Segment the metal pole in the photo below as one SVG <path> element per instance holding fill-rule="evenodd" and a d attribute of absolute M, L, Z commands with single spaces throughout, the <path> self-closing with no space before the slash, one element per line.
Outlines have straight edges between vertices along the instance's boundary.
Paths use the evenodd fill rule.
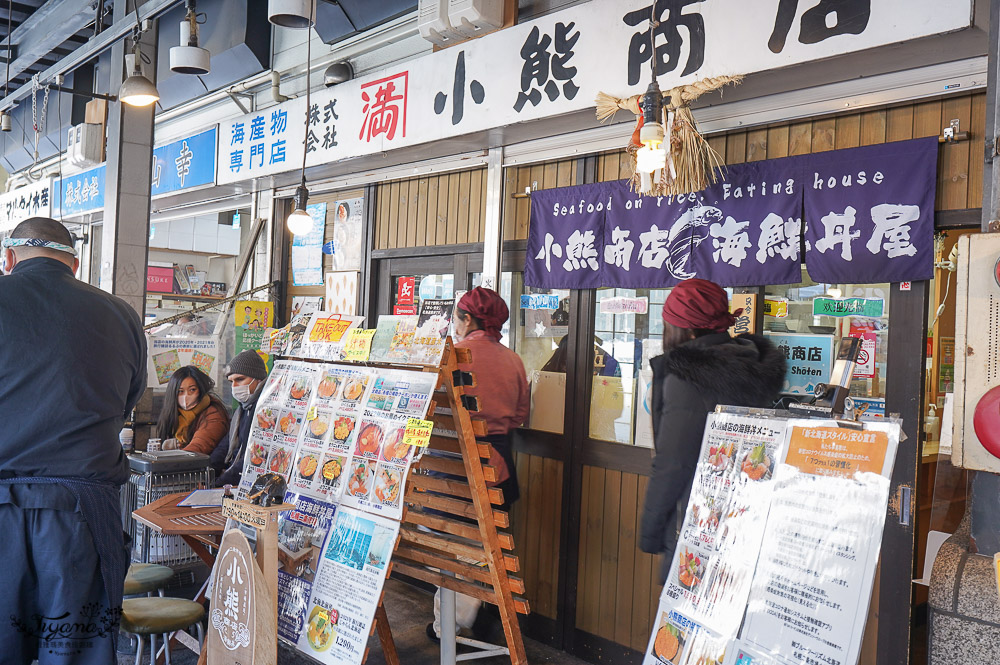
<path fill-rule="evenodd" d="M 503 190 L 503 147 L 489 149 L 487 164 L 487 177 L 483 265 L 481 286 L 495 290 L 499 289 L 501 273 L 501 261 L 503 238 L 503 219 L 502 212 Z"/>
<path fill-rule="evenodd" d="M 1000 106 L 1000 86 L 998 86 L 998 58 L 1000 58 L 1000 0 L 991 0 L 989 26 L 987 88 L 987 116 L 984 134 L 985 138 L 985 166 L 983 174 L 983 191 L 981 229 L 984 232 L 1000 232 L 1000 187 L 998 181 L 1000 177 L 1000 163 L 997 159 L 998 136 L 1000 138 L 1000 118 L 997 111 Z"/>
<path fill-rule="evenodd" d="M 455 665 L 457 656 L 456 636 L 457 637 L 455 592 L 440 586 L 440 665 Z"/>

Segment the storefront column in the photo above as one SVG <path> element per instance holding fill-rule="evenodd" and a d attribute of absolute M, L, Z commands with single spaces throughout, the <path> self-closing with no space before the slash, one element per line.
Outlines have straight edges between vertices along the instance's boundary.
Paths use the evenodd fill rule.
<path fill-rule="evenodd" d="M 1000 107 L 1000 85 L 998 85 L 998 71 L 1000 71 L 1000 0 L 991 0 L 988 49 L 987 97 L 987 116 L 984 131 L 985 168 L 983 174 L 983 193 L 981 227 L 983 232 L 1000 231 L 1000 187 L 997 182 L 1000 172 L 1000 160 L 997 155 L 998 139 L 1000 135 L 1000 116 L 997 112 Z"/>
<path fill-rule="evenodd" d="M 483 268 L 481 285 L 487 288 L 497 290 L 500 284 L 503 235 L 502 203 L 503 199 L 503 147 L 496 147 L 489 150 L 487 162 L 486 204 L 485 211 Z"/>
<path fill-rule="evenodd" d="M 151 171 L 155 104 L 145 107 L 132 107 L 120 101 L 111 105 L 108 122 L 107 173 L 106 200 L 102 238 L 102 256 L 100 287 L 125 300 L 143 317 L 145 308 L 146 270 L 150 228 Z M 155 83 L 157 45 L 155 27 L 145 31 L 140 42 L 143 54 L 153 61 L 142 65 L 143 73 Z M 118 91 L 126 75 L 123 59 L 131 40 L 116 43 L 112 50 L 111 90 Z M 125 17 L 124 3 L 116 3 L 114 14 L 116 23 Z"/>

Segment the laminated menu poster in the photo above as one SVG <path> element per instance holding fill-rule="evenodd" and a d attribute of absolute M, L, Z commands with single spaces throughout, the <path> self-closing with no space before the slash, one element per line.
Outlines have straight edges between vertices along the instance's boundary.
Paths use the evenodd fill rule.
<path fill-rule="evenodd" d="M 741 637 L 748 644 L 782 664 L 819 662 L 831 665 L 853 665 L 858 659 L 871 593 L 889 494 L 891 472 L 899 437 L 898 423 L 869 423 L 864 431 L 846 430 L 829 421 L 792 426 L 787 461 L 777 469 L 769 517 Z"/>
<path fill-rule="evenodd" d="M 697 469 L 674 560 L 663 593 L 663 599 L 671 601 L 672 607 L 720 634 L 735 634 L 741 623 L 768 512 L 773 482 L 772 474 L 776 461 L 782 458 L 786 432 L 785 421 L 774 417 L 755 417 L 713 412 L 708 417 Z"/>
<path fill-rule="evenodd" d="M 436 366 L 440 364 L 449 330 L 451 325 L 455 299 L 422 299 L 420 303 L 420 311 L 408 360 L 409 364 L 429 365 Z"/>
<path fill-rule="evenodd" d="M 305 623 L 305 615 L 323 546 L 331 527 L 336 509 L 335 505 L 319 501 L 291 492 L 286 492 L 283 502 L 297 506 L 294 510 L 278 513 L 278 635 L 291 642 L 297 642 Z"/>
<path fill-rule="evenodd" d="M 147 366 L 147 387 L 156 388 L 165 386 L 176 370 L 183 366 L 192 365 L 198 368 L 214 380 L 218 382 L 218 340 L 210 336 L 180 337 L 167 337 L 147 336 L 148 357 Z"/>
<path fill-rule="evenodd" d="M 371 362 L 404 363 L 408 362 L 411 347 L 419 316 L 411 315 L 384 315 L 379 317 L 371 346 L 369 359 Z"/>
<path fill-rule="evenodd" d="M 400 523 L 342 506 L 338 508 L 321 558 L 305 613 L 305 625 L 298 638 L 297 648 L 320 662 L 341 665 L 360 665 L 363 661 L 370 632 L 386 576 L 386 569 L 394 548 Z"/>
<path fill-rule="evenodd" d="M 722 411 L 709 415 L 691 497 L 644 661 L 644 665 L 788 665 L 799 664 L 854 665 L 857 661 L 866 620 L 888 498 L 889 481 L 900 431 L 899 420 L 870 422 L 848 428 L 833 421 L 793 419 L 777 412 L 756 413 L 722 407 Z"/>

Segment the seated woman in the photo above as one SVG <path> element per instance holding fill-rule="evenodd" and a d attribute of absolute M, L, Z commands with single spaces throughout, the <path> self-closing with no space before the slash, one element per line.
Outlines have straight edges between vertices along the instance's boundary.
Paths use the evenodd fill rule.
<path fill-rule="evenodd" d="M 158 435 L 162 440 L 176 439 L 178 448 L 208 455 L 218 446 L 228 446 L 229 415 L 226 408 L 219 398 L 211 392 L 215 383 L 204 372 L 193 366 L 185 366 L 177 370 L 168 382 L 164 402 L 158 422 Z"/>

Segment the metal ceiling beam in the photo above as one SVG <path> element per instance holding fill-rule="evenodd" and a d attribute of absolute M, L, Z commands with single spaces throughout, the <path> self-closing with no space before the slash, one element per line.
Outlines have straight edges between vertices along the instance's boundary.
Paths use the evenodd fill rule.
<path fill-rule="evenodd" d="M 19 48 L 18 56 L 10 65 L 10 76 L 15 76 L 43 58 L 53 49 L 61 45 L 69 37 L 82 29 L 93 20 L 94 14 L 90 6 L 91 0 L 48 0 L 15 28 L 12 33 L 3 40 L 3 44 L 17 44 Z"/>
<path fill-rule="evenodd" d="M 81 65 L 103 52 L 118 40 L 127 36 L 134 30 L 137 23 L 136 13 L 132 11 L 123 19 L 115 23 L 64 58 L 41 73 L 39 77 L 42 83 L 53 82 L 56 76 L 68 74 Z M 149 0 L 139 8 L 139 20 L 154 19 L 180 2 L 180 0 Z M 8 109 L 31 93 L 31 85 L 25 84 L 0 101 L 0 109 Z"/>

